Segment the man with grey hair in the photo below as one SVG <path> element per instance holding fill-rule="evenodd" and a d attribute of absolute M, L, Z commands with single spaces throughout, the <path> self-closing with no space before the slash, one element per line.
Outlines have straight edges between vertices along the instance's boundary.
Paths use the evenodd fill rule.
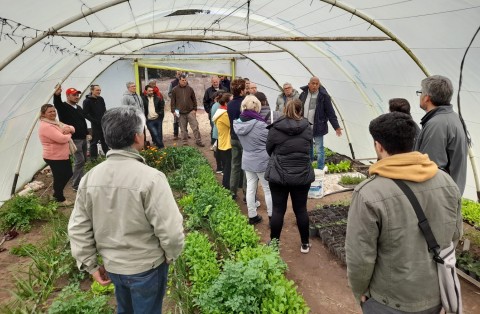
<path fill-rule="evenodd" d="M 147 87 L 148 86 L 152 87 L 154 93 L 158 98 L 163 99 L 163 96 L 160 91 L 157 85 L 157 81 L 154 79 L 149 80 Z M 147 88 L 146 85 L 143 94 L 143 96 L 147 96 Z"/>
<path fill-rule="evenodd" d="M 343 130 L 340 126 L 334 109 L 332 105 L 331 98 L 327 91 L 321 84 L 318 77 L 313 76 L 310 80 L 307 86 L 301 87 L 302 92 L 299 97 L 303 105 L 302 110 L 302 114 L 313 126 L 313 136 L 317 154 L 317 169 L 324 169 L 325 164 L 324 145 L 324 137 L 328 132 L 328 120 L 335 131 L 337 136 L 341 136 Z M 311 152 L 311 159 L 314 160 L 313 146 Z"/>
<path fill-rule="evenodd" d="M 74 208 L 70 217 L 68 228 L 72 254 L 80 270 L 88 271 L 101 286 L 114 282 L 118 313 L 161 313 L 162 302 L 166 287 L 169 264 L 180 255 L 184 242 L 182 218 L 165 175 L 161 172 L 147 165 L 139 152 L 144 146 L 143 132 L 145 125 L 144 113 L 132 106 L 112 108 L 106 112 L 101 122 L 106 141 L 111 149 L 107 154 L 107 160 L 93 168 L 81 180 Z M 104 265 L 99 265 L 97 254 L 102 257 Z"/>
<path fill-rule="evenodd" d="M 123 95 L 123 97 L 121 103 L 124 106 L 134 106 L 138 109 L 143 110 L 143 103 L 138 94 L 137 96 L 136 89 L 136 84 L 133 82 L 127 82 L 126 84 L 127 90 Z"/>
<path fill-rule="evenodd" d="M 275 111 L 282 112 L 286 103 L 291 100 L 300 98 L 299 97 L 299 92 L 292 87 L 291 83 L 287 82 L 283 84 L 283 92 L 278 95 L 276 103 L 276 107 Z"/>
<path fill-rule="evenodd" d="M 423 79 L 421 83 L 421 90 L 416 92 L 420 99 L 420 107 L 427 112 L 421 120 L 422 129 L 420 134 L 415 143 L 415 150 L 428 154 L 429 158 L 437 164 L 437 166 L 448 172 L 459 188 L 462 195 L 465 189 L 466 179 L 467 156 L 468 150 L 467 144 L 466 127 L 464 123 L 453 110 L 453 106 L 450 103 L 453 93 L 453 86 L 450 80 L 446 77 L 438 75 L 434 75 Z"/>

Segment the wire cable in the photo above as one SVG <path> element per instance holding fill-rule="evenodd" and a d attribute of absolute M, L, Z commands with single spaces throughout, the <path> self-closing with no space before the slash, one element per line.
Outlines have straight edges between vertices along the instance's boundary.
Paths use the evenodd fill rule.
<path fill-rule="evenodd" d="M 465 123 L 461 113 L 460 98 L 460 94 L 462 85 L 463 77 L 463 69 L 466 56 L 471 46 L 480 30 L 480 25 L 479 27 L 475 33 L 468 46 L 465 52 L 461 62 L 459 78 L 459 85 L 458 89 L 457 98 L 458 113 L 465 133 L 467 138 L 467 143 L 470 148 L 472 144 L 471 140 L 471 137 L 468 131 Z"/>

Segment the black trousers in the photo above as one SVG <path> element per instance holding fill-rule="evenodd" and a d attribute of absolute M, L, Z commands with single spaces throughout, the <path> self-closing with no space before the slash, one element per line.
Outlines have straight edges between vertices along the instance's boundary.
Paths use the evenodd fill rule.
<path fill-rule="evenodd" d="M 64 188 L 72 176 L 73 175 L 72 168 L 71 164 L 69 159 L 65 160 L 53 160 L 43 159 L 50 166 L 53 176 L 53 186 L 54 192 L 53 196 L 57 202 L 62 202 L 66 200 L 63 193 Z"/>
<path fill-rule="evenodd" d="M 306 205 L 307 205 L 307 200 L 310 184 L 297 186 L 286 186 L 269 182 L 269 186 L 271 191 L 273 209 L 271 221 L 271 239 L 280 239 L 281 232 L 283 227 L 285 213 L 286 213 L 288 197 L 290 194 L 293 210 L 296 217 L 297 225 L 300 235 L 302 244 L 306 244 L 309 243 L 309 223 Z"/>
<path fill-rule="evenodd" d="M 226 189 L 230 190 L 230 183 L 231 163 L 231 158 L 232 151 L 231 149 L 225 150 L 223 150 L 217 149 L 217 154 L 221 160 L 222 161 L 223 169 L 223 173 L 222 186 Z"/>
<path fill-rule="evenodd" d="M 95 160 L 98 156 L 98 152 L 97 143 L 100 142 L 104 154 L 106 154 L 109 149 L 109 148 L 105 141 L 102 129 L 100 128 L 93 128 L 92 126 L 92 139 L 90 143 L 90 158 Z"/>
<path fill-rule="evenodd" d="M 214 155 L 216 162 L 216 171 L 223 171 L 223 160 L 221 158 L 219 153 L 218 152 L 218 147 L 216 151 L 214 151 Z"/>

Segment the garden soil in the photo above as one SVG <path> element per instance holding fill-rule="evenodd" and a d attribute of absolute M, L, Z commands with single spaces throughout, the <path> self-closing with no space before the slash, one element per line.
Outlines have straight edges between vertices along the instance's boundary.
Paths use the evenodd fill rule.
<path fill-rule="evenodd" d="M 313 314 L 323 313 L 327 314 L 361 313 L 360 307 L 356 304 L 347 282 L 346 269 L 328 249 L 324 246 L 319 237 L 311 238 L 312 247 L 308 254 L 300 254 L 300 239 L 294 215 L 289 203 L 282 232 L 280 250 L 282 257 L 288 265 L 287 277 L 295 282 L 299 291 L 305 299 Z M 12 255 L 6 251 L 0 254 L 0 309 L 10 298 L 9 290 L 14 289 L 15 276 L 21 275 L 21 271 L 27 270 L 31 259 Z M 469 314 L 480 313 L 480 290 L 461 279 L 465 313 Z M 41 243 L 46 237 L 43 232 L 43 222 L 35 223 L 30 233 L 22 233 L 16 238 L 3 244 L 6 249 L 25 243 Z M 215 170 L 215 160 L 209 144 L 210 127 L 207 114 L 202 110 L 197 110 L 197 116 L 205 148 L 199 148 Z M 261 203 L 258 213 L 265 219 L 259 224 L 255 228 L 261 237 L 261 241 L 265 243 L 269 240 L 269 234 L 268 219 L 262 190 L 260 186 L 257 195 Z M 308 199 L 308 206 L 309 211 L 325 204 L 350 200 L 352 192 L 346 192 L 326 196 L 320 199 Z M 182 141 L 173 141 L 173 115 L 169 112 L 169 102 L 167 98 L 165 117 L 163 127 L 165 146 L 182 145 Z M 196 92 L 198 103 L 202 103 L 203 91 L 210 86 L 208 77 L 189 78 L 189 83 Z M 51 177 L 39 172 L 33 179 L 45 182 L 45 188 L 35 193 L 41 194 L 52 194 Z M 238 196 L 238 205 L 246 216 L 247 208 L 243 201 L 243 193 L 239 189 Z M 65 188 L 66 199 L 75 200 L 75 193 L 69 185 Z M 169 81 L 159 81 L 159 88 L 165 96 Z M 193 139 L 189 139 L 189 145 L 196 146 L 192 131 L 188 130 Z M 217 173 L 217 179 L 221 183 L 222 175 Z M 70 209 L 61 209 L 68 213 Z"/>

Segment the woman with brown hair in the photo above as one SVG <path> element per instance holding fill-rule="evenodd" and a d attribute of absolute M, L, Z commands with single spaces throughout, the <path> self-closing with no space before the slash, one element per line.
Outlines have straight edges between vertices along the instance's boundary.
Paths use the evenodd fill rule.
<path fill-rule="evenodd" d="M 231 156 L 232 148 L 230 131 L 231 127 L 229 117 L 227 111 L 227 103 L 231 100 L 232 94 L 224 93 L 219 100 L 220 105 L 213 116 L 212 120 L 217 128 L 218 132 L 217 153 L 222 162 L 223 168 L 223 177 L 222 184 L 225 189 L 230 189 Z"/>
<path fill-rule="evenodd" d="M 43 157 L 45 162 L 50 166 L 53 176 L 53 182 L 54 196 L 55 200 L 63 206 L 70 206 L 74 203 L 65 198 L 63 192 L 64 188 L 69 180 L 72 176 L 72 168 L 69 156 L 72 150 L 76 149 L 71 137 L 75 131 L 74 127 L 62 123 L 56 120 L 56 110 L 54 106 L 50 104 L 46 104 L 41 107 L 40 114 L 40 124 L 38 133 L 40 141 L 43 147 Z"/>
<path fill-rule="evenodd" d="M 288 101 L 284 109 L 284 115 L 267 127 L 269 131 L 266 146 L 270 158 L 264 178 L 269 182 L 273 205 L 273 213 L 271 221 L 271 239 L 279 240 L 287 207 L 288 196 L 290 195 L 301 239 L 301 253 L 308 253 L 310 248 L 309 239 L 309 222 L 306 208 L 308 192 L 311 184 L 315 179 L 313 169 L 310 160 L 310 151 L 312 144 L 312 130 L 307 119 L 301 115 L 302 103 L 299 99 Z"/>

